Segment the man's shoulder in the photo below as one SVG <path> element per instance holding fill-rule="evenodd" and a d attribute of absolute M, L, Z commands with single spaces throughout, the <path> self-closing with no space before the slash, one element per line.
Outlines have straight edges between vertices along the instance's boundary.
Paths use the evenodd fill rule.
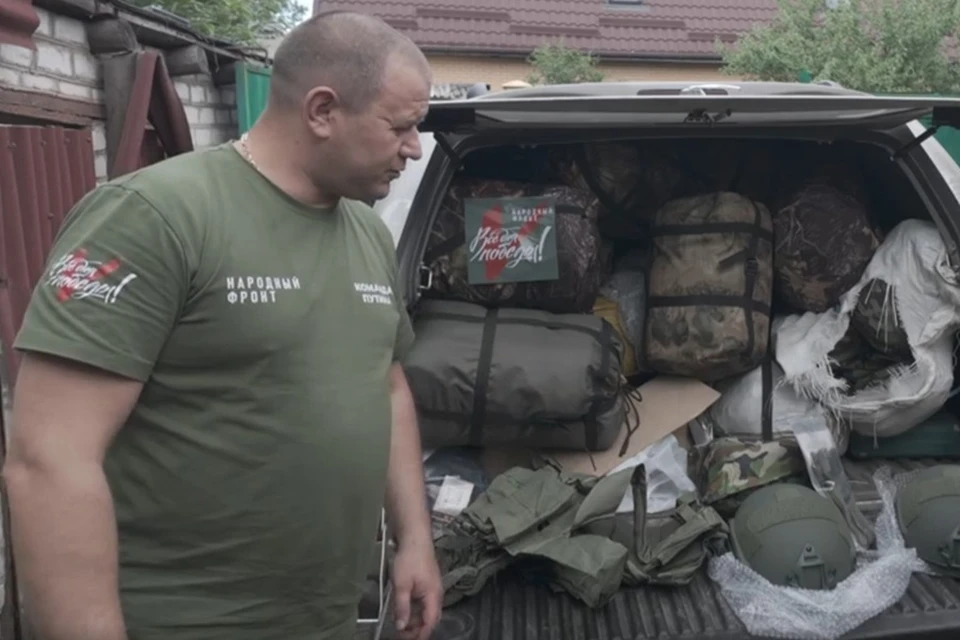
<path fill-rule="evenodd" d="M 229 170 L 233 159 L 228 155 L 232 152 L 225 144 L 214 147 L 192 151 L 174 156 L 104 183 L 103 187 L 118 187 L 137 194 L 152 203 L 161 202 L 172 199 L 178 201 L 196 201 L 198 197 L 208 192 L 214 175 Z"/>
<path fill-rule="evenodd" d="M 362 201 L 343 199 L 342 206 L 346 214 L 356 223 L 358 227 L 371 236 L 389 252 L 394 250 L 393 237 L 387 225 L 372 207 Z"/>

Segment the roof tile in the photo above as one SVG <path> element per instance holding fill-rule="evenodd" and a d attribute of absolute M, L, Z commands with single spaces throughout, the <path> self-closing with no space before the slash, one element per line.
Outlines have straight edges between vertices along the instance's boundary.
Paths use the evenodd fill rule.
<path fill-rule="evenodd" d="M 663 57 L 718 60 L 714 41 L 731 42 L 754 26 L 771 22 L 777 15 L 777 0 L 643 0 L 638 4 L 611 3 L 607 0 L 527 0 L 521 4 L 515 0 L 315 0 L 315 11 L 338 9 L 356 10 L 385 18 L 426 50 L 526 55 L 543 43 L 561 38 L 568 44 L 604 57 L 647 58 Z"/>

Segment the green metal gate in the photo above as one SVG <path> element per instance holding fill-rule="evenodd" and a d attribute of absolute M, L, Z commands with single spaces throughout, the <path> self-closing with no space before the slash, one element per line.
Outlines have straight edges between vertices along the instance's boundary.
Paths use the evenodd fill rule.
<path fill-rule="evenodd" d="M 240 135 L 249 130 L 265 108 L 269 91 L 271 72 L 271 68 L 253 64 L 237 62 L 235 66 L 237 111 L 239 131 Z"/>

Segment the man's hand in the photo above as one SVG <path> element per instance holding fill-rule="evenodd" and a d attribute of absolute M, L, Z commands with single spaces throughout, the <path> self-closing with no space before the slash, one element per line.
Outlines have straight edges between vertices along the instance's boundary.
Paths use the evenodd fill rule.
<path fill-rule="evenodd" d="M 432 546 L 429 540 L 421 543 L 400 547 L 395 557 L 392 572 L 393 594 L 393 606 L 398 637 L 404 640 L 428 640 L 439 620 L 442 606 L 443 591 L 440 573 Z"/>

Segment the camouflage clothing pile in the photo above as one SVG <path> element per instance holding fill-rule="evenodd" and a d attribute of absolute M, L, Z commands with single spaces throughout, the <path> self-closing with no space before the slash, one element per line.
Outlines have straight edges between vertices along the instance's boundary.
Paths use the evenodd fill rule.
<path fill-rule="evenodd" d="M 835 375 L 848 383 L 847 396 L 876 385 L 885 384 L 901 368 L 913 363 L 913 357 L 906 334 L 901 324 L 893 291 L 882 279 L 872 279 L 861 289 L 856 306 L 850 316 L 850 324 L 846 332 L 830 354 L 833 363 L 832 370 Z"/>
<path fill-rule="evenodd" d="M 912 351 L 900 317 L 894 289 L 882 279 L 874 278 L 867 282 L 860 292 L 856 306 L 851 316 L 851 323 L 875 351 L 899 361 L 907 362 L 912 360 Z"/>

